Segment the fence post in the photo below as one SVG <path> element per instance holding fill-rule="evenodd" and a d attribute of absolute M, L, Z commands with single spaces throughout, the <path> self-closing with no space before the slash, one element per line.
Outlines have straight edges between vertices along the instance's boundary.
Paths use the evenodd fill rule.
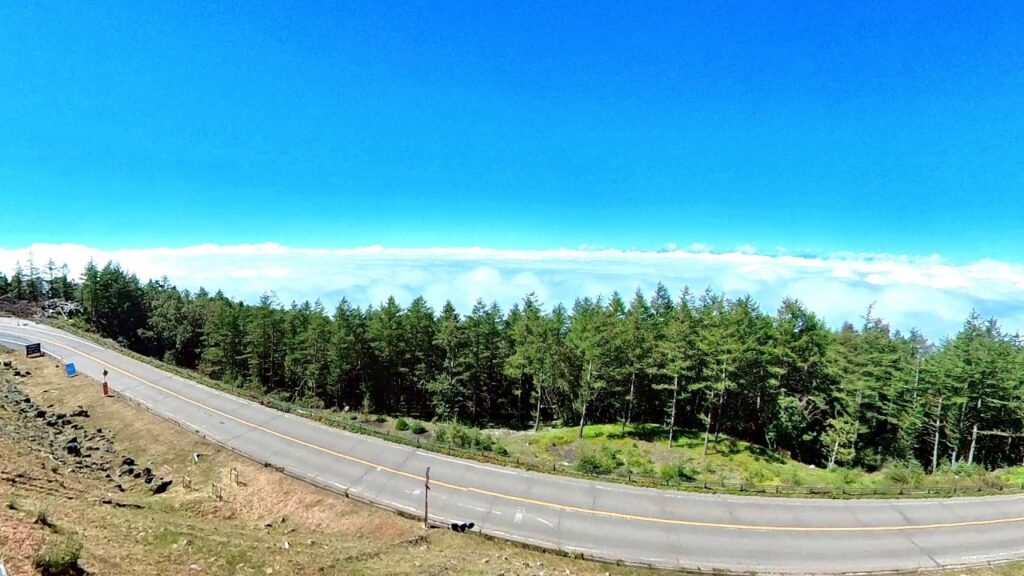
<path fill-rule="evenodd" d="M 424 515 L 423 522 L 424 528 L 429 528 L 429 513 L 430 471 L 429 465 L 426 469 L 424 481 L 425 481 L 424 488 Z"/>

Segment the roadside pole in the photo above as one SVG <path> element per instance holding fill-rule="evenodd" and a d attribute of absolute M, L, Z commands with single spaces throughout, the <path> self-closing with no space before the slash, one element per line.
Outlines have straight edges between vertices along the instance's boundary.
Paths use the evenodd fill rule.
<path fill-rule="evenodd" d="M 424 513 L 423 522 L 424 528 L 429 528 L 428 518 L 429 514 L 429 498 L 430 484 L 429 486 L 430 478 L 430 467 L 426 468 L 425 479 L 424 504 Z"/>

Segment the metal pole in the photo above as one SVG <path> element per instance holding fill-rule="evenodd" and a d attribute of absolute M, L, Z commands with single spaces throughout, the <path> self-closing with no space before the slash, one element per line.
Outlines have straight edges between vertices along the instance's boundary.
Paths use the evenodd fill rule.
<path fill-rule="evenodd" d="M 429 528 L 428 520 L 429 514 L 429 498 L 430 484 L 429 486 L 430 478 L 430 469 L 429 465 L 426 469 L 425 477 L 425 481 L 424 488 L 425 486 L 424 497 L 424 513 L 423 522 L 424 528 Z"/>

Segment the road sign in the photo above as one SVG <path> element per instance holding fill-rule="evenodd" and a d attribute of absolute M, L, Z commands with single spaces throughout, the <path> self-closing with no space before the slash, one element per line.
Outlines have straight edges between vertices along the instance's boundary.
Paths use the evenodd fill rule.
<path fill-rule="evenodd" d="M 65 369 L 67 377 L 71 378 L 77 376 L 78 374 L 74 363 L 68 363 L 65 365 Z"/>
<path fill-rule="evenodd" d="M 33 344 L 29 344 L 25 346 L 26 352 L 26 356 L 30 358 L 40 357 L 43 356 L 40 343 L 35 343 Z"/>

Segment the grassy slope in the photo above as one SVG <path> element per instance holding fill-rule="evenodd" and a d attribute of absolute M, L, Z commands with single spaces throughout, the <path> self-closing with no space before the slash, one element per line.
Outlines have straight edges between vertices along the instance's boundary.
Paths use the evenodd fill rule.
<path fill-rule="evenodd" d="M 948 471 L 926 477 L 920 474 L 905 478 L 895 471 L 885 470 L 869 474 L 861 470 L 840 468 L 831 470 L 812 467 L 774 454 L 760 447 L 724 436 L 710 444 L 707 459 L 703 455 L 704 434 L 696 431 L 678 431 L 672 448 L 668 447 L 666 432 L 661 427 L 645 425 L 628 425 L 624 436 L 620 424 L 585 426 L 583 441 L 578 439 L 576 427 L 544 430 L 538 433 L 518 433 L 505 436 L 501 441 L 513 457 L 577 466 L 581 453 L 619 474 L 662 476 L 666 468 L 681 469 L 696 482 L 739 484 L 845 487 L 852 489 L 890 489 L 903 483 L 920 487 L 958 485 L 965 489 L 984 485 L 988 482 L 1021 482 L 1024 478 L 1024 468 L 1015 468 L 977 476 L 959 476 Z"/>

